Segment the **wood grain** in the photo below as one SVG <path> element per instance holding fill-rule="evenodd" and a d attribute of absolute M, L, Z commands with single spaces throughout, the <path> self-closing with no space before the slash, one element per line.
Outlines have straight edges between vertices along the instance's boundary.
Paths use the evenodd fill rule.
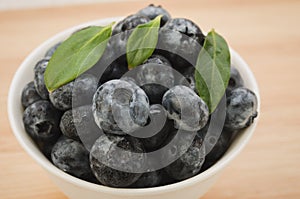
<path fill-rule="evenodd" d="M 151 1 L 152 2 L 161 4 L 168 9 L 173 16 L 191 18 L 206 32 L 213 27 L 227 38 L 231 46 L 241 54 L 251 67 L 259 83 L 262 100 L 262 106 L 260 122 L 253 138 L 246 148 L 232 163 L 224 172 L 220 179 L 206 195 L 205 199 L 219 198 L 224 199 L 253 199 L 270 198 L 277 199 L 286 198 L 295 199 L 300 198 L 300 94 L 299 84 L 300 75 L 300 5 L 299 1 L 261 0 L 243 1 L 233 0 L 227 1 L 167 0 L 165 1 Z M 93 5 L 0 12 L 0 111 L 0 198 L 35 198 L 56 199 L 65 197 L 59 190 L 48 178 L 45 173 L 21 148 L 14 137 L 9 126 L 6 107 L 8 89 L 14 73 L 24 58 L 36 47 L 42 42 L 53 35 L 67 28 L 86 21 L 115 16 L 123 16 L 134 12 L 150 3 L 150 1 L 140 1 L 139 2 L 95 4 Z"/>

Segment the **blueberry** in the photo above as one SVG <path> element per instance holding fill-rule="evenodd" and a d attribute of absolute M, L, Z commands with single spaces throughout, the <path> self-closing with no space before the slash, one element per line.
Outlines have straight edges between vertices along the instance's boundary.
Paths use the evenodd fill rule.
<path fill-rule="evenodd" d="M 97 138 L 101 136 L 102 132 L 95 123 L 94 120 L 92 113 L 92 108 L 88 105 L 84 105 L 86 106 L 81 106 L 65 112 L 61 118 L 60 125 L 61 132 L 67 137 L 73 139 L 77 141 L 82 141 L 82 142 L 87 149 L 90 150 Z"/>
<path fill-rule="evenodd" d="M 181 180 L 177 180 L 169 176 L 167 172 L 166 173 L 165 169 L 161 169 L 161 173 L 160 174 L 162 179 L 161 180 L 160 184 L 157 186 L 162 186 L 176 183 L 177 182 Z"/>
<path fill-rule="evenodd" d="M 147 16 L 135 15 L 130 15 L 121 21 L 117 23 L 112 32 L 112 35 L 115 35 L 122 32 L 133 29 L 134 28 L 141 24 L 144 24 L 150 21 L 150 20 Z"/>
<path fill-rule="evenodd" d="M 162 104 L 168 112 L 168 117 L 175 121 L 175 128 L 182 129 L 188 131 L 196 131 L 204 127 L 208 120 L 208 116 L 209 114 L 207 105 L 205 103 L 194 91 L 187 87 L 182 85 L 178 85 L 173 87 L 166 92 L 163 97 Z"/>
<path fill-rule="evenodd" d="M 96 75 L 100 79 L 100 83 L 104 83 L 110 80 L 117 79 L 121 78 L 123 74 L 127 72 L 128 70 L 128 66 L 126 58 L 126 46 L 127 40 L 129 36 L 129 32 L 125 31 L 127 32 L 122 32 L 116 35 L 112 36 L 108 42 L 107 46 L 102 57 L 101 58 L 89 71 L 89 73 Z"/>
<path fill-rule="evenodd" d="M 62 136 L 57 142 L 54 146 L 51 153 L 51 158 L 54 165 L 63 171 L 69 174 L 82 179 L 85 180 L 89 180 L 94 178 L 90 167 L 89 160 L 89 153 L 81 143 L 69 138 Z"/>
<path fill-rule="evenodd" d="M 28 106 L 25 110 L 23 114 L 23 120 L 24 126 L 26 131 L 30 136 L 36 143 L 43 153 L 49 158 L 51 148 L 61 134 L 59 128 L 59 122 L 61 113 L 53 107 L 51 103 L 45 100 L 40 100 Z"/>
<path fill-rule="evenodd" d="M 74 85 L 74 81 L 72 81 L 60 87 L 49 94 L 49 97 L 51 102 L 57 109 L 62 110 L 67 110 L 72 108 L 72 92 Z"/>
<path fill-rule="evenodd" d="M 109 133 L 120 134 L 129 133 L 134 131 L 147 123 L 149 112 L 149 102 L 147 97 L 143 90 L 133 83 L 128 82 L 123 80 L 112 80 L 105 83 L 99 87 L 94 96 L 93 101 L 93 113 L 96 124 L 106 132 Z"/>
<path fill-rule="evenodd" d="M 41 59 L 36 65 L 34 69 L 34 83 L 37 93 L 44 99 L 48 99 L 49 97 L 49 93 L 45 85 L 44 78 L 44 73 L 48 64 L 49 60 L 47 59 Z"/>
<path fill-rule="evenodd" d="M 145 92 L 149 98 L 150 104 L 160 104 L 164 93 L 168 90 L 168 87 L 172 87 L 174 84 L 174 76 L 172 70 L 173 69 L 168 66 L 171 66 L 170 62 L 165 58 L 162 56 L 153 54 L 150 58 L 145 61 L 143 65 L 139 68 L 137 68 L 136 77 L 138 83 Z M 162 66 L 166 66 L 167 67 L 162 67 Z"/>
<path fill-rule="evenodd" d="M 186 68 L 191 66 L 191 65 L 195 66 L 197 59 L 199 53 L 204 41 L 205 37 L 200 29 L 196 24 L 191 21 L 187 19 L 181 18 L 175 18 L 170 20 L 160 29 L 159 34 L 159 38 L 157 46 L 157 53 L 161 54 L 171 61 L 172 67 L 173 67 L 180 72 L 183 72 Z"/>
<path fill-rule="evenodd" d="M 168 89 L 168 88 L 162 85 L 152 83 L 150 84 L 146 84 L 140 87 L 144 90 L 149 99 L 150 104 L 161 104 L 162 98 L 164 94 Z"/>
<path fill-rule="evenodd" d="M 258 104 L 257 99 L 255 93 L 248 89 L 243 87 L 238 87 L 240 88 L 233 89 L 230 93 L 230 94 L 227 98 L 227 107 L 226 112 L 225 127 L 230 130 L 236 130 L 241 129 L 247 127 L 253 123 L 253 121 L 257 116 L 257 108 Z"/>
<path fill-rule="evenodd" d="M 165 173 L 163 169 L 158 169 L 157 164 L 159 162 L 160 162 L 159 156 L 148 156 L 146 153 L 147 162 L 145 163 L 147 167 L 145 170 L 145 171 L 137 181 L 132 185 L 129 187 L 136 188 L 144 188 L 155 187 L 161 185 L 162 181 L 163 181 L 163 177 L 165 177 Z"/>
<path fill-rule="evenodd" d="M 112 36 L 108 42 L 107 49 L 107 53 L 110 60 L 109 63 L 113 63 L 108 67 L 106 72 L 102 77 L 106 78 L 106 75 L 111 75 L 113 74 L 109 72 L 116 70 L 118 73 L 119 71 L 123 74 L 128 71 L 127 65 L 128 67 L 126 56 L 126 47 L 128 39 L 134 28 L 139 25 L 142 24 L 146 23 L 150 21 L 148 17 L 136 15 L 130 15 L 118 23 L 116 25 L 114 29 L 113 28 Z M 118 74 L 116 78 L 110 78 L 106 81 L 113 79 L 120 78 L 120 77 Z"/>
<path fill-rule="evenodd" d="M 205 132 L 201 132 L 204 134 L 200 135 L 200 136 L 204 138 L 204 136 L 208 136 L 209 137 L 205 137 L 205 142 L 212 142 L 210 143 L 215 145 L 214 146 L 210 152 L 209 151 L 205 158 L 205 161 L 201 169 L 201 171 L 203 171 L 209 168 L 214 164 L 222 157 L 229 147 L 230 146 L 230 142 L 232 137 L 232 133 L 223 129 L 223 130 L 221 133 L 219 138 L 216 138 L 212 136 L 207 135 L 207 133 Z"/>
<path fill-rule="evenodd" d="M 156 6 L 152 4 L 150 4 L 150 5 L 144 8 L 137 12 L 138 15 L 146 16 L 151 20 L 155 18 L 159 15 L 162 15 L 161 24 L 162 27 L 171 17 L 169 13 L 163 8 L 160 6 Z"/>
<path fill-rule="evenodd" d="M 97 179 L 104 185 L 112 187 L 127 187 L 131 185 L 138 180 L 142 173 L 133 173 L 136 171 L 143 169 L 145 165 L 146 159 L 143 153 L 144 151 L 140 142 L 132 137 L 126 136 L 122 136 L 107 134 L 108 135 L 103 135 L 98 138 L 92 148 L 90 154 L 90 164 L 93 172 Z M 130 152 L 134 152 L 138 155 L 132 155 L 134 154 Z"/>
<path fill-rule="evenodd" d="M 107 81 L 115 79 L 120 79 L 128 70 L 127 64 L 125 60 L 124 62 L 124 57 L 122 56 L 119 58 L 118 58 L 111 63 L 106 69 L 102 75 L 100 79 L 100 82 L 103 83 L 107 82 Z"/>
<path fill-rule="evenodd" d="M 149 63 L 162 65 L 171 66 L 171 65 L 170 61 L 166 59 L 166 58 L 162 56 L 157 54 L 153 54 L 152 56 L 147 59 L 144 63 L 145 64 Z"/>
<path fill-rule="evenodd" d="M 196 92 L 197 92 L 196 90 L 195 75 L 194 77 L 195 73 L 195 68 L 193 67 L 189 67 L 181 74 L 184 75 L 180 78 L 179 83 L 180 85 L 184 85 L 190 88 Z"/>
<path fill-rule="evenodd" d="M 156 104 L 150 106 L 150 114 L 149 112 L 150 119 L 150 124 L 149 124 L 140 131 L 136 132 L 134 132 L 133 136 L 137 135 L 136 137 L 143 135 L 143 138 L 139 138 L 142 143 L 146 151 L 149 152 L 154 151 L 160 148 L 160 147 L 165 141 L 169 135 L 170 131 L 174 130 L 173 129 L 172 125 L 172 121 L 167 119 L 167 113 L 165 109 L 160 105 Z"/>
<path fill-rule="evenodd" d="M 42 99 L 37 92 L 35 88 L 34 83 L 33 81 L 32 81 L 25 85 L 25 86 L 22 91 L 21 100 L 23 108 L 25 108 L 32 104 L 33 103 Z"/>
<path fill-rule="evenodd" d="M 91 105 L 93 96 L 96 91 L 98 87 L 98 80 L 94 75 L 88 74 L 82 74 L 77 78 L 75 79 L 72 92 L 72 99 L 73 107 L 76 107 L 84 105 Z"/>
<path fill-rule="evenodd" d="M 137 70 L 136 79 L 137 82 L 145 92 L 149 98 L 151 104 L 156 104 L 161 103 L 164 93 L 170 88 L 174 86 L 174 80 L 173 69 L 169 65 L 165 65 L 153 63 L 147 63 L 140 66 L 135 70 Z"/>
<path fill-rule="evenodd" d="M 160 185 L 161 182 L 163 177 L 161 173 L 162 173 L 162 170 L 157 170 L 159 171 L 155 171 L 143 173 L 141 177 L 132 185 L 130 186 L 133 188 L 144 188 L 155 187 L 159 185 Z"/>
<path fill-rule="evenodd" d="M 182 33 L 195 40 L 200 44 L 202 45 L 204 41 L 205 37 L 202 32 L 201 30 L 195 23 L 188 19 L 182 18 L 175 18 L 168 21 L 168 22 L 164 28 L 165 28 Z"/>
<path fill-rule="evenodd" d="M 60 42 L 58 43 L 53 46 L 46 52 L 45 57 L 45 58 L 50 59 L 56 50 L 61 44 L 63 42 Z"/>
<path fill-rule="evenodd" d="M 73 116 L 72 109 L 65 112 L 64 113 L 61 118 L 60 123 L 60 129 L 62 133 L 63 134 L 67 137 L 72 139 L 77 140 L 79 141 L 80 139 L 77 133 L 76 126 L 75 127 Z M 74 108 L 73 110 L 75 110 Z"/>
<path fill-rule="evenodd" d="M 169 176 L 177 180 L 183 180 L 193 176 L 197 174 L 200 170 L 204 162 L 205 158 L 205 147 L 203 144 L 203 139 L 197 135 L 191 132 L 185 131 L 178 132 L 182 138 L 178 140 L 181 141 L 176 145 L 173 146 L 162 155 L 163 160 L 164 159 L 176 156 L 180 157 L 166 167 L 165 166 L 165 170 Z M 193 141 L 189 147 L 187 140 L 185 139 L 190 138 L 194 135 Z"/>
<path fill-rule="evenodd" d="M 239 72 L 236 68 L 232 67 L 231 66 L 230 74 L 230 78 L 228 83 L 228 87 L 226 89 L 226 95 L 230 95 L 230 92 L 234 89 L 239 87 L 243 87 L 244 85 L 243 79 L 242 78 Z"/>

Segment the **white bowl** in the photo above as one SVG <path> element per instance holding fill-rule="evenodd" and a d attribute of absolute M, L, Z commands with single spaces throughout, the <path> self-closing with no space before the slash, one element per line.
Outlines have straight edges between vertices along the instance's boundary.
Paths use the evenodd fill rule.
<path fill-rule="evenodd" d="M 88 198 L 89 199 L 99 198 L 112 199 L 175 199 L 197 199 L 206 193 L 216 180 L 221 172 L 245 146 L 251 137 L 257 125 L 258 119 L 257 117 L 253 124 L 237 136 L 226 153 L 217 163 L 207 170 L 191 178 L 174 184 L 153 188 L 136 189 L 128 188 L 112 188 L 87 182 L 67 174 L 56 167 L 49 161 L 45 157 L 39 150 L 25 131 L 22 120 L 23 109 L 20 100 L 22 90 L 24 85 L 33 79 L 33 68 L 38 61 L 43 58 L 47 50 L 56 43 L 65 39 L 76 30 L 91 25 L 106 25 L 114 21 L 120 20 L 120 18 L 110 18 L 91 22 L 74 27 L 62 32 L 47 40 L 37 48 L 26 58 L 18 69 L 14 77 L 9 91 L 8 102 L 8 111 L 10 123 L 13 131 L 19 142 L 31 157 L 46 170 L 50 177 L 54 182 L 69 198 L 76 199 Z M 231 49 L 232 64 L 239 70 L 245 82 L 246 87 L 255 92 L 258 98 L 258 112 L 260 108 L 260 99 L 258 86 L 253 74 L 248 66 L 245 62 L 235 51 Z"/>

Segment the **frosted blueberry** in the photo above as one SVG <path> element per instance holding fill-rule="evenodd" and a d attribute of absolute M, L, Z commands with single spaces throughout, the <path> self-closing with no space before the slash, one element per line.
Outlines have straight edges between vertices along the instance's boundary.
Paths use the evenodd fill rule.
<path fill-rule="evenodd" d="M 152 56 L 148 58 L 144 63 L 145 64 L 149 63 L 156 64 L 171 66 L 171 65 L 170 61 L 166 59 L 166 58 L 162 56 L 157 54 L 152 54 L 154 55 L 150 55 Z"/>
<path fill-rule="evenodd" d="M 186 179 L 195 175 L 199 172 L 204 162 L 205 158 L 205 147 L 203 143 L 203 139 L 197 135 L 191 132 L 183 131 L 178 132 L 180 138 L 178 144 L 173 146 L 168 150 L 163 153 L 162 157 L 163 159 L 175 157 L 180 157 L 166 167 L 165 166 L 165 170 L 169 176 L 177 180 L 181 180 Z M 187 139 L 191 139 L 192 136 L 195 136 L 190 146 L 187 141 Z"/>
<path fill-rule="evenodd" d="M 239 87 L 243 87 L 244 83 L 242 78 L 239 72 L 236 68 L 232 67 L 231 66 L 230 73 L 230 77 L 227 88 L 226 89 L 226 95 L 230 95 L 230 92 L 234 89 Z"/>
<path fill-rule="evenodd" d="M 102 135 L 102 132 L 100 128 L 95 124 L 94 119 L 92 113 L 92 109 L 90 105 L 84 105 L 86 106 L 82 106 L 74 108 L 65 112 L 62 117 L 60 123 L 60 128 L 62 133 L 67 137 L 82 142 L 86 148 L 90 150 L 96 139 Z"/>
<path fill-rule="evenodd" d="M 233 135 L 232 132 L 227 131 L 223 129 L 223 130 L 221 133 L 219 138 L 217 138 L 213 136 L 208 135 L 205 133 L 201 135 L 200 136 L 204 138 L 205 135 L 209 137 L 205 137 L 206 142 L 210 142 L 214 144 L 214 145 L 211 151 L 206 155 L 204 164 L 203 165 L 201 169 L 203 171 L 209 168 L 214 164 L 222 157 L 229 147 L 232 136 Z"/>
<path fill-rule="evenodd" d="M 150 21 L 150 20 L 147 16 L 135 15 L 129 15 L 124 19 L 116 24 L 116 25 L 113 30 L 112 35 L 114 35 L 125 31 L 130 30 L 141 24 L 144 24 Z"/>
<path fill-rule="evenodd" d="M 28 106 L 25 110 L 23 114 L 23 120 L 24 126 L 26 131 L 30 136 L 36 143 L 42 152 L 48 157 L 50 156 L 51 149 L 53 145 L 59 137 L 61 135 L 59 127 L 59 122 L 61 115 L 61 113 L 53 107 L 51 103 L 46 100 L 40 100 Z"/>
<path fill-rule="evenodd" d="M 199 130 L 204 127 L 208 120 L 209 114 L 208 108 L 204 101 L 197 95 L 194 91 L 187 87 L 182 85 L 178 85 L 171 88 L 165 93 L 163 97 L 162 104 L 168 112 L 168 117 L 175 121 L 175 128 L 184 130 L 189 131 L 195 131 Z"/>
<path fill-rule="evenodd" d="M 165 65 L 153 63 L 147 63 L 140 66 L 135 70 L 137 70 L 136 79 L 137 82 L 145 92 L 149 98 L 151 104 L 156 104 L 161 103 L 162 98 L 165 92 L 170 88 L 174 86 L 174 79 L 173 70 L 171 66 L 169 65 Z"/>
<path fill-rule="evenodd" d="M 138 15 L 146 16 L 151 20 L 155 18 L 159 15 L 162 15 L 161 24 L 162 27 L 171 17 L 169 13 L 165 9 L 160 6 L 156 6 L 152 4 L 150 4 L 150 5 L 144 8 L 137 12 Z"/>
<path fill-rule="evenodd" d="M 92 103 L 93 96 L 96 91 L 98 87 L 98 80 L 94 75 L 88 74 L 83 74 L 76 78 L 73 85 L 72 94 L 72 106 L 75 107 L 81 106 L 84 105 L 91 105 Z"/>
<path fill-rule="evenodd" d="M 182 72 L 191 65 L 195 66 L 198 55 L 205 38 L 200 29 L 196 24 L 191 21 L 187 19 L 181 18 L 173 18 L 168 21 L 160 30 L 159 34 L 159 38 L 157 46 L 157 53 L 162 55 L 171 61 L 172 67 L 173 67 L 180 72 Z"/>
<path fill-rule="evenodd" d="M 126 136 L 122 136 L 107 134 L 99 137 L 94 144 L 91 150 L 90 155 L 90 164 L 93 172 L 97 179 L 104 185 L 115 187 L 127 187 L 136 182 L 141 175 L 141 173 L 135 173 L 135 171 L 143 170 L 145 165 L 146 159 L 145 155 L 143 153 L 144 151 L 140 142 L 132 137 Z"/>
<path fill-rule="evenodd" d="M 194 78 L 195 72 L 195 68 L 193 67 L 189 67 L 182 73 L 183 77 L 179 80 L 179 84 L 182 85 L 183 85 L 187 86 L 196 92 L 198 91 L 196 91 L 195 76 Z"/>
<path fill-rule="evenodd" d="M 22 91 L 21 100 L 23 108 L 25 108 L 29 106 L 31 104 L 42 99 L 37 92 L 34 85 L 33 81 L 32 81 L 25 85 L 25 86 Z"/>
<path fill-rule="evenodd" d="M 34 83 L 37 93 L 44 99 L 48 99 L 49 97 L 49 93 L 45 85 L 44 76 L 45 71 L 49 61 L 48 59 L 41 59 L 36 65 L 34 69 Z"/>
<path fill-rule="evenodd" d="M 227 98 L 227 107 L 226 112 L 225 127 L 230 130 L 236 130 L 241 129 L 247 127 L 253 123 L 253 121 L 257 116 L 257 108 L 258 104 L 256 95 L 252 91 L 248 89 L 243 87 L 238 87 L 240 88 L 233 89 L 230 93 L 230 94 Z"/>
<path fill-rule="evenodd" d="M 49 97 L 51 102 L 57 109 L 62 110 L 67 110 L 72 108 L 72 92 L 74 84 L 74 81 L 72 81 L 60 87 L 49 94 Z"/>
<path fill-rule="evenodd" d="M 57 141 L 57 142 L 54 146 L 51 153 L 51 158 L 54 165 L 63 171 L 76 177 L 86 180 L 90 181 L 94 181 L 95 180 L 90 180 L 94 178 L 94 177 L 91 170 L 89 162 L 89 153 L 81 143 L 72 139 L 67 138 L 63 136 Z"/>
<path fill-rule="evenodd" d="M 146 152 L 154 151 L 160 148 L 161 146 L 165 141 L 168 137 L 170 132 L 174 129 L 171 120 L 167 119 L 167 113 L 165 109 L 160 105 L 156 104 L 150 106 L 150 112 L 149 114 L 150 120 L 149 124 L 139 131 L 135 132 L 134 132 L 133 136 L 140 137 L 140 140 L 145 148 Z"/>
<path fill-rule="evenodd" d="M 129 133 L 134 131 L 147 123 L 149 112 L 149 102 L 147 97 L 143 90 L 136 85 L 132 82 L 128 82 L 123 80 L 112 80 L 107 82 L 100 86 L 94 95 L 93 102 L 93 113 L 96 124 L 108 133 L 120 134 Z"/>

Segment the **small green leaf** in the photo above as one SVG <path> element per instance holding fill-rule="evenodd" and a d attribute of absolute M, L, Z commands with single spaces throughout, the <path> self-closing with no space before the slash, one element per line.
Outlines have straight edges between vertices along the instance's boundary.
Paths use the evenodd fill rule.
<path fill-rule="evenodd" d="M 66 40 L 59 46 L 51 58 L 49 62 L 44 75 L 45 83 L 47 88 L 50 92 L 71 81 L 90 68 L 97 63 L 97 62 L 101 57 L 107 45 L 108 40 L 111 36 L 113 23 L 109 25 L 104 27 L 96 26 L 92 26 L 81 30 L 74 33 Z"/>
<path fill-rule="evenodd" d="M 195 77 L 196 83 L 196 88 L 200 96 L 207 104 L 211 113 L 214 111 L 221 99 L 225 92 L 230 76 L 230 53 L 229 48 L 224 38 L 218 34 L 212 29 L 207 35 L 202 48 L 199 54 L 196 65 Z"/>
<path fill-rule="evenodd" d="M 149 22 L 145 24 L 141 24 L 136 27 L 131 34 L 128 39 L 128 41 L 126 47 L 126 53 L 128 65 L 128 68 L 131 69 L 141 64 L 151 56 L 154 51 L 157 44 L 159 27 L 160 27 L 161 15 L 160 15 L 156 17 L 156 18 Z"/>

